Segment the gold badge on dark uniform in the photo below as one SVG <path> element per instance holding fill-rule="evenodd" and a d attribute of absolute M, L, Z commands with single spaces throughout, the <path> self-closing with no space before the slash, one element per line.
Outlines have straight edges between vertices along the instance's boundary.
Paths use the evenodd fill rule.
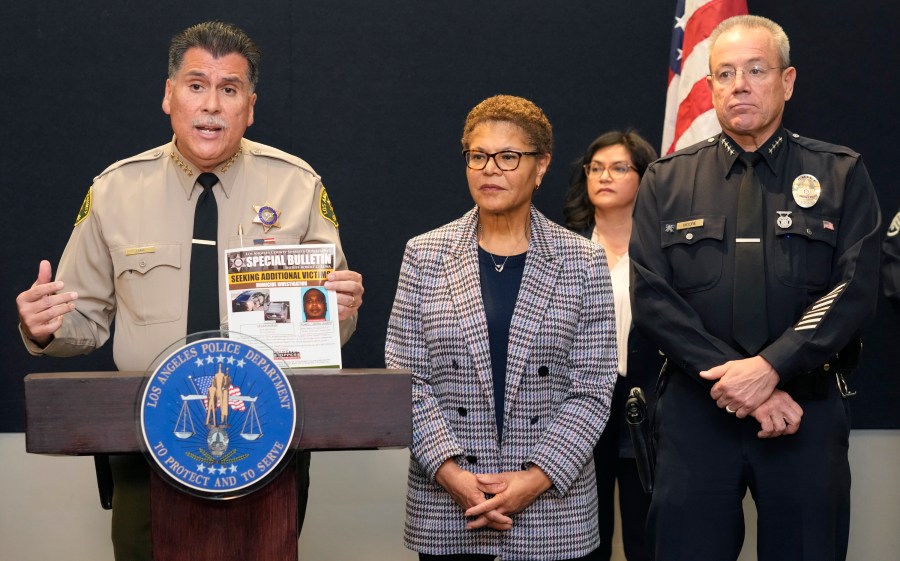
<path fill-rule="evenodd" d="M 279 219 L 282 211 L 275 209 L 268 201 L 262 205 L 254 205 L 253 208 L 256 215 L 252 221 L 253 223 L 262 224 L 265 233 L 268 233 L 271 228 L 280 228 Z"/>
<path fill-rule="evenodd" d="M 91 210 L 92 204 L 92 186 L 88 191 L 78 212 L 74 226 L 76 226 L 86 219 L 89 215 Z"/>
<path fill-rule="evenodd" d="M 676 230 L 688 229 L 702 227 L 704 224 L 704 219 L 697 219 L 686 221 L 678 222 L 676 225 Z"/>
<path fill-rule="evenodd" d="M 330 200 L 323 185 L 319 202 L 320 214 L 337 228 L 339 226 L 338 221 Z"/>

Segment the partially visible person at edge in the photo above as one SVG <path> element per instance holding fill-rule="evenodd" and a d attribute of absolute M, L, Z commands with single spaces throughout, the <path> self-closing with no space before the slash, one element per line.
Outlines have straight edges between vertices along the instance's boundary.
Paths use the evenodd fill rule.
<path fill-rule="evenodd" d="M 860 155 L 847 148 L 803 137 L 782 127 L 784 107 L 793 94 L 797 70 L 790 65 L 788 37 L 776 22 L 757 16 L 738 16 L 724 21 L 711 33 L 708 84 L 722 133 L 652 163 L 637 194 L 630 254 L 632 265 L 632 306 L 636 327 L 648 335 L 668 357 L 656 404 L 657 462 L 648 526 L 656 561 L 691 559 L 737 560 L 745 532 L 742 501 L 749 487 L 758 513 L 757 556 L 761 561 L 840 560 L 846 559 L 850 515 L 849 408 L 844 387 L 863 325 L 873 316 L 878 292 L 880 216 L 874 188 Z"/>
<path fill-rule="evenodd" d="M 881 272 L 883 294 L 887 298 L 895 312 L 900 313 L 900 234 L 900 211 L 899 209 L 890 222 L 882 245 L 883 257 L 882 274 Z"/>
<path fill-rule="evenodd" d="M 203 189 L 197 181 L 202 172 L 214 172 L 218 182 L 211 187 L 218 207 L 218 248 L 240 247 L 239 226 L 245 237 L 274 237 L 277 244 L 335 243 L 338 262 L 325 287 L 337 290 L 342 344 L 353 334 L 363 290 L 361 274 L 349 271 L 340 243 L 337 220 L 319 176 L 304 160 L 242 137 L 253 121 L 260 56 L 259 47 L 237 26 L 220 22 L 204 22 L 182 31 L 171 41 L 162 110 L 170 116 L 174 136 L 170 142 L 128 159 L 118 161 L 96 177 L 79 215 L 53 281 L 50 262 L 41 261 L 36 282 L 17 298 L 21 334 L 28 351 L 36 355 L 72 356 L 91 352 L 105 343 L 115 317 L 114 361 L 122 371 L 144 371 L 157 354 L 185 334 L 195 204 Z M 111 457 L 114 482 L 112 536 L 116 560 L 150 560 L 148 468 L 141 455 Z M 305 512 L 309 453 L 296 455 L 301 513 Z M 279 213 L 274 224 L 264 222 L 259 207 L 270 207 Z M 219 317 L 227 318 L 228 295 L 219 290 Z M 219 276 L 226 269 L 219 250 Z M 153 247 L 155 252 L 129 251 Z"/>
<path fill-rule="evenodd" d="M 639 183 L 648 165 L 657 158 L 657 153 L 649 143 L 634 131 L 611 131 L 600 135 L 574 164 L 564 210 L 566 227 L 590 239 L 604 248 L 611 279 L 615 305 L 618 375 L 613 396 L 609 421 L 594 450 L 594 461 L 597 479 L 600 546 L 591 559 L 608 561 L 611 557 L 615 515 L 615 485 L 618 481 L 623 544 L 626 558 L 630 561 L 642 561 L 651 559 L 645 536 L 645 525 L 651 497 L 643 491 L 625 417 L 625 403 L 632 388 L 641 387 L 648 399 L 648 409 L 652 409 L 655 393 L 655 384 L 663 359 L 656 347 L 633 328 L 629 291 L 629 268 L 628 245 L 632 229 L 632 214 Z"/>
<path fill-rule="evenodd" d="M 546 219 L 531 203 L 551 161 L 553 129 L 542 110 L 526 99 L 501 94 L 484 100 L 469 112 L 461 138 L 470 194 L 477 206 L 458 220 L 410 240 L 406 248 L 386 339 L 386 363 L 389 368 L 409 368 L 413 374 L 413 437 L 409 475 L 404 543 L 424 560 L 548 560 L 583 559 L 598 546 L 596 494 L 592 451 L 608 417 L 616 363 L 612 291 L 602 249 Z"/>

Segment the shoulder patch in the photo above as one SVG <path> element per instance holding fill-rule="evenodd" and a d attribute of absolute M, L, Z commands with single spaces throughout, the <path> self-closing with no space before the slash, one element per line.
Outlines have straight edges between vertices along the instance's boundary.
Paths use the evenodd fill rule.
<path fill-rule="evenodd" d="M 329 197 L 323 184 L 319 202 L 319 208 L 321 216 L 333 224 L 336 228 L 339 227 L 338 221 Z"/>
<path fill-rule="evenodd" d="M 88 191 L 78 212 L 74 226 L 78 226 L 82 222 L 89 216 L 91 210 L 92 204 L 92 186 Z"/>
<path fill-rule="evenodd" d="M 893 237 L 897 236 L 900 231 L 900 211 L 894 217 L 889 226 L 887 233 L 887 237 Z"/>

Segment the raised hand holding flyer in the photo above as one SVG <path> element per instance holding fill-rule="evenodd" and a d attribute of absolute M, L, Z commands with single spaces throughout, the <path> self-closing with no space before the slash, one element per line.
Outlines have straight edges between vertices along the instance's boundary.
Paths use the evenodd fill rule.
<path fill-rule="evenodd" d="M 228 315 L 230 337 L 240 340 L 242 335 L 248 335 L 265 342 L 288 368 L 319 367 L 342 367 L 336 292 L 325 289 L 323 285 L 335 262 L 335 244 L 310 244 L 305 245 L 264 245 L 226 250 L 227 275 L 225 281 L 231 304 Z"/>

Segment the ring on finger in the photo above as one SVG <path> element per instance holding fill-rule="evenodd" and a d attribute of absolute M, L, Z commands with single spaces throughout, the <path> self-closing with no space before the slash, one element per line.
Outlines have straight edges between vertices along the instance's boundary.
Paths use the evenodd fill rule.
<path fill-rule="evenodd" d="M 729 406 L 726 406 L 725 409 L 727 413 L 731 414 L 735 414 L 736 412 L 736 410 L 732 410 Z"/>

